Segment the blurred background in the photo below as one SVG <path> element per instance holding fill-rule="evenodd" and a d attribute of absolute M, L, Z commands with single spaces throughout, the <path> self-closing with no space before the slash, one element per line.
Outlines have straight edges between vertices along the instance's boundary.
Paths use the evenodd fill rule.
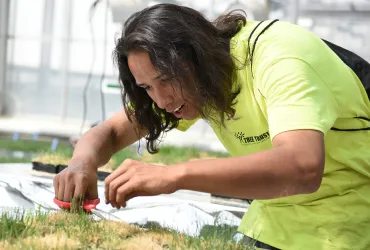
<path fill-rule="evenodd" d="M 355 52 L 370 61 L 370 0 L 201 0 L 146 1 L 121 0 L 0 0 L 0 132 L 1 136 L 17 140 L 22 135 L 26 134 L 34 140 L 43 135 L 53 138 L 69 140 L 80 135 L 92 126 L 106 119 L 122 108 L 117 77 L 117 70 L 112 62 L 112 53 L 116 37 L 120 35 L 122 24 L 130 14 L 145 7 L 162 2 L 177 3 L 195 8 L 211 19 L 230 9 L 242 8 L 247 12 L 249 19 L 260 20 L 276 18 L 298 24 L 312 31 L 321 37 Z M 208 125 L 200 120 L 185 134 L 178 131 L 169 132 L 163 143 L 204 147 L 214 150 L 224 150 Z"/>

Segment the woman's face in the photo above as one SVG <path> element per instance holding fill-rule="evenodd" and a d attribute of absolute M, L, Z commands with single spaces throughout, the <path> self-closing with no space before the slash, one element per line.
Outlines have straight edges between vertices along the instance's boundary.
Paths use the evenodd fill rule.
<path fill-rule="evenodd" d="M 135 79 L 137 86 L 144 88 L 153 101 L 156 103 L 159 108 L 164 109 L 169 113 L 173 113 L 177 118 L 181 118 L 187 120 L 193 120 L 199 116 L 199 112 L 190 102 L 190 97 L 184 90 L 182 94 L 181 92 L 180 84 L 174 79 L 168 79 L 166 75 L 161 75 L 153 66 L 147 52 L 140 50 L 130 51 L 128 58 L 128 66 Z"/>

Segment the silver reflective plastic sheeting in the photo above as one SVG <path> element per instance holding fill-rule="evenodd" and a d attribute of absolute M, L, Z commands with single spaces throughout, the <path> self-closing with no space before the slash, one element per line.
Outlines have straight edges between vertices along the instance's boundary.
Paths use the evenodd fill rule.
<path fill-rule="evenodd" d="M 103 183 L 99 183 L 99 197 L 102 201 L 92 213 L 95 219 L 106 219 L 141 225 L 145 225 L 153 222 L 165 227 L 193 236 L 197 236 L 205 225 L 225 225 L 238 226 L 241 220 L 241 216 L 246 210 L 246 208 L 228 206 L 210 203 L 205 197 L 208 197 L 200 194 L 197 196 L 190 192 L 186 191 L 179 191 L 170 195 L 163 195 L 148 197 L 138 197 L 129 201 L 126 208 L 118 210 L 104 203 L 104 187 Z M 0 212 L 15 210 L 15 209 L 56 211 L 60 208 L 53 202 L 54 194 L 52 175 L 45 174 L 33 171 L 31 164 L 0 164 Z"/>

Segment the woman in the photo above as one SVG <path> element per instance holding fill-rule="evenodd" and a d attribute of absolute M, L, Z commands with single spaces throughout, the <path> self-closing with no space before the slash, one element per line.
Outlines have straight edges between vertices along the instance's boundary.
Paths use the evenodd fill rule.
<path fill-rule="evenodd" d="M 246 235 L 246 240 L 258 240 L 260 245 L 270 249 L 366 249 L 370 247 L 370 216 L 368 212 L 370 201 L 370 157 L 368 151 L 370 136 L 368 131 L 343 132 L 330 129 L 334 127 L 342 129 L 365 126 L 365 121 L 354 117 L 370 117 L 370 103 L 358 77 L 318 37 L 298 26 L 278 21 L 254 22 L 235 12 L 222 16 L 212 23 L 195 10 L 170 4 L 161 4 L 140 11 L 128 19 L 114 53 L 119 70 L 124 110 L 87 132 L 78 143 L 68 168 L 54 178 L 55 193 L 58 199 L 68 201 L 70 196 L 97 198 L 96 169 L 107 162 L 114 153 L 145 136 L 149 153 L 157 152 L 157 140 L 162 133 L 175 128 L 185 131 L 198 119 L 207 120 L 232 157 L 224 159 L 203 160 L 167 166 L 157 166 L 128 159 L 106 179 L 106 201 L 116 208 L 124 207 L 129 199 L 138 196 L 155 195 L 187 189 L 254 200 L 243 219 L 238 231 Z"/>

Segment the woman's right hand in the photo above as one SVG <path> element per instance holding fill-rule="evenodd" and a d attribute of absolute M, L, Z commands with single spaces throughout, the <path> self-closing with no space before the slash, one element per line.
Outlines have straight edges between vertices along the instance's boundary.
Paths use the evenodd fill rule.
<path fill-rule="evenodd" d="M 141 131 L 142 136 L 138 137 L 136 127 L 127 117 L 124 108 L 121 111 L 102 123 L 88 130 L 78 141 L 75 147 L 72 158 L 67 168 L 54 177 L 54 181 L 55 197 L 59 200 L 67 202 L 71 201 L 71 197 L 79 199 L 83 198 L 92 199 L 98 199 L 97 182 L 97 168 L 106 164 L 114 153 L 132 144 L 146 134 L 146 131 Z"/>
<path fill-rule="evenodd" d="M 61 172 L 55 176 L 53 181 L 54 185 L 55 193 L 55 197 L 59 200 L 67 202 L 71 202 L 71 198 L 78 199 L 84 198 L 91 199 L 98 199 L 97 180 L 97 172 L 96 168 L 89 167 L 77 164 L 77 165 L 74 164 L 69 166 Z"/>

